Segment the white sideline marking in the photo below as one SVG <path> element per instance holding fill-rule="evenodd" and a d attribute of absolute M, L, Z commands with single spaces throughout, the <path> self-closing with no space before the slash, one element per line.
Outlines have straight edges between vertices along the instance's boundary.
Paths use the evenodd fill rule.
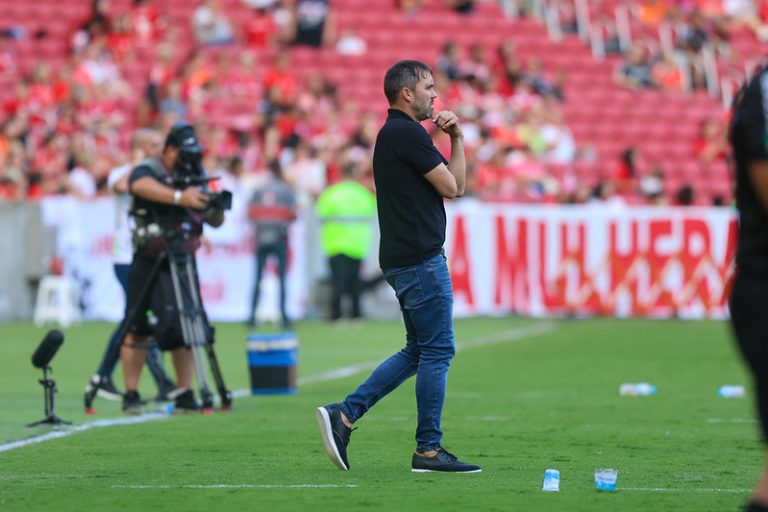
<path fill-rule="evenodd" d="M 71 427 L 63 427 L 45 434 L 3 444 L 0 444 L 0 453 L 42 442 L 69 436 L 75 433 L 95 428 L 144 423 L 169 417 L 167 413 L 151 412 L 128 418 L 98 420 Z M 457 351 L 483 347 L 493 345 L 518 341 L 552 331 L 556 324 L 551 321 L 543 321 L 528 326 L 512 329 L 478 337 L 465 342 L 456 344 Z M 366 362 L 348 366 L 298 379 L 298 384 L 303 385 L 336 380 L 352 376 L 365 371 L 369 371 L 377 367 L 381 361 Z M 250 389 L 234 390 L 232 396 L 238 398 L 250 396 Z"/>
<path fill-rule="evenodd" d="M 543 321 L 527 326 L 508 330 L 477 337 L 465 342 L 456 342 L 456 352 L 499 344 L 518 341 L 546 333 L 554 329 L 555 323 L 551 321 Z M 299 379 L 299 385 L 337 380 L 358 374 L 376 368 L 383 360 L 372 362 L 366 362 L 344 367 Z M 250 393 L 247 389 L 238 392 Z"/>
<path fill-rule="evenodd" d="M 375 362 L 366 362 L 348 366 L 298 379 L 298 384 L 300 385 L 325 382 L 342 379 L 348 377 L 376 368 L 381 361 L 377 361 Z"/>
<path fill-rule="evenodd" d="M 503 421 L 508 421 L 510 417 L 506 416 L 470 416 L 466 418 L 474 421 L 484 421 L 488 422 Z"/>
<path fill-rule="evenodd" d="M 734 418 L 730 419 L 714 418 L 710 418 L 706 420 L 706 423 L 715 424 L 723 423 L 740 424 L 752 424 L 757 423 L 757 419 L 750 419 Z"/>
<path fill-rule="evenodd" d="M 112 488 L 117 489 L 314 489 L 337 488 L 356 488 L 360 485 L 352 484 L 209 484 L 211 485 L 195 484 L 163 485 L 146 485 L 141 484 L 137 485 L 113 485 Z"/>
<path fill-rule="evenodd" d="M 746 493 L 751 492 L 751 489 L 745 488 L 704 488 L 700 489 L 692 488 L 694 489 L 671 488 L 625 488 L 617 487 L 617 490 L 637 492 L 687 492 L 710 493 Z"/>
<path fill-rule="evenodd" d="M 471 349 L 519 341 L 525 339 L 547 333 L 553 330 L 556 326 L 555 322 L 549 321 L 542 321 L 524 327 L 511 329 L 482 336 L 477 337 L 465 342 L 457 342 L 456 347 L 457 351 L 461 351 Z"/>
<path fill-rule="evenodd" d="M 66 427 L 59 430 L 55 430 L 45 434 L 3 444 L 0 445 L 0 452 L 8 451 L 30 445 L 39 443 L 50 440 L 68 436 L 77 432 L 81 432 L 95 428 L 102 428 L 123 425 L 135 424 L 164 419 L 169 416 L 165 413 L 152 412 L 154 413 L 147 413 L 132 417 L 112 419 L 98 420 L 71 427 Z"/>

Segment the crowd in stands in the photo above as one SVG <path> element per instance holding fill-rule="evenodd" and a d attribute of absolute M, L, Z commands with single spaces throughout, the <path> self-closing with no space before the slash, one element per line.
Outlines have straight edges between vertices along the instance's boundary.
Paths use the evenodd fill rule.
<path fill-rule="evenodd" d="M 714 58 L 718 60 L 720 66 L 742 62 L 757 56 L 747 55 L 738 55 L 730 42 L 736 31 L 749 30 L 761 41 L 768 41 L 768 0 L 645 0 L 631 3 L 631 17 L 638 20 L 645 28 L 653 28 L 665 23 L 670 29 L 672 47 L 664 47 L 660 42 L 658 34 L 650 38 L 648 34 L 636 38 L 631 48 L 627 51 L 622 65 L 617 68 L 615 78 L 620 85 L 632 88 L 657 88 L 669 91 L 681 91 L 687 89 L 706 89 L 709 84 L 704 61 L 704 50 L 710 49 Z M 614 31 L 606 45 L 607 52 L 620 52 L 619 34 Z"/>
<path fill-rule="evenodd" d="M 36 200 L 48 195 L 67 194 L 84 199 L 106 194 L 106 178 L 111 168 L 125 163 L 127 141 L 135 127 L 154 126 L 165 132 L 176 120 L 194 121 L 206 149 L 205 166 L 211 174 L 225 174 L 229 186 L 252 188 L 268 175 L 270 165 L 279 165 L 304 205 L 310 204 L 326 186 L 338 180 L 343 166 L 354 164 L 358 178 L 372 187 L 370 155 L 386 106 L 383 95 L 366 110 L 341 96 L 338 85 L 317 73 L 303 78 L 292 67 L 289 46 L 326 47 L 348 55 L 365 55 L 367 43 L 351 28 L 337 29 L 333 8 L 326 0 L 244 0 L 253 16 L 244 20 L 231 18 L 218 0 L 200 0 L 186 26 L 164 14 L 152 0 L 134 0 L 128 11 L 114 11 L 109 0 L 93 0 L 92 13 L 71 34 L 69 55 L 55 64 L 41 59 L 34 64 L 0 105 L 0 198 L 13 201 Z M 579 147 L 563 115 L 562 102 L 567 101 L 565 74 L 546 75 L 535 57 L 519 55 L 514 44 L 505 40 L 492 55 L 480 43 L 464 49 L 449 41 L 433 65 L 439 108 L 456 110 L 462 120 L 469 168 L 468 193 L 487 200 L 541 202 L 626 201 L 655 204 L 668 202 L 662 191 L 664 170 L 645 164 L 635 148 L 629 148 L 600 184 L 581 184 L 571 170 L 572 162 L 592 158 L 588 149 Z M 642 47 L 630 51 L 618 78 L 625 86 L 679 88 L 682 80 L 670 55 L 648 67 Z M 714 122 L 704 124 L 693 153 L 702 159 L 727 158 L 723 127 Z M 23 67 L 14 53 L 15 27 L 7 27 L 0 39 L 0 75 L 16 76 Z M 152 61 L 147 75 L 137 80 L 125 73 L 136 61 Z M 447 0 L 445 7 L 471 17 L 474 1 Z M 768 9 L 761 8 L 754 18 L 737 18 L 761 32 Z M 645 16 L 662 16 L 660 5 L 674 2 L 644 1 Z M 208 114 L 223 107 L 238 110 L 224 124 Z M 403 10 L 419 10 L 420 0 L 399 0 Z M 448 154 L 448 139 L 434 133 L 436 144 Z M 185 32 L 192 33 L 195 42 L 187 55 Z M 217 47 L 238 50 L 216 52 Z"/>

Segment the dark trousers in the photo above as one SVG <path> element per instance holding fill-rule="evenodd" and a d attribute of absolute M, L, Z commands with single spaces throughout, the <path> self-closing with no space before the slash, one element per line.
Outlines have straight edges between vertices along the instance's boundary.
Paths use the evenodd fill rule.
<path fill-rule="evenodd" d="M 360 306 L 360 295 L 361 291 L 360 274 L 362 260 L 339 254 L 329 258 L 331 273 L 331 283 L 332 287 L 331 308 L 330 320 L 334 321 L 340 319 L 342 315 L 341 305 L 343 297 L 349 297 L 351 304 L 351 318 L 357 319 L 361 317 Z"/>
<path fill-rule="evenodd" d="M 278 269 L 278 277 L 280 290 L 279 303 L 283 325 L 289 324 L 289 320 L 287 315 L 285 306 L 286 300 L 286 282 L 287 256 L 288 249 L 287 245 L 287 241 L 280 241 L 275 243 L 259 245 L 256 252 L 256 276 L 252 294 L 251 308 L 247 322 L 252 324 L 255 320 L 255 313 L 258 305 L 260 293 L 260 284 L 263 276 L 263 272 L 266 261 L 270 256 L 276 258 Z"/>
<path fill-rule="evenodd" d="M 730 303 L 731 323 L 737 342 L 754 378 L 756 394 L 756 401 L 764 442 L 768 442 L 768 313 L 768 276 L 753 275 L 747 276 L 740 272 L 734 280 Z"/>
<path fill-rule="evenodd" d="M 147 364 L 160 393 L 166 392 L 175 388 L 175 384 L 166 373 L 162 363 L 161 352 L 154 343 L 147 351 L 146 360 Z M 120 354 L 119 347 L 123 340 L 118 337 L 119 332 L 125 319 L 117 325 L 111 336 L 100 365 L 97 371 L 100 376 L 111 378 L 113 372 L 119 360 Z M 131 264 L 114 264 L 114 272 L 125 294 L 127 294 Z M 127 316 L 127 309 L 124 315 Z"/>

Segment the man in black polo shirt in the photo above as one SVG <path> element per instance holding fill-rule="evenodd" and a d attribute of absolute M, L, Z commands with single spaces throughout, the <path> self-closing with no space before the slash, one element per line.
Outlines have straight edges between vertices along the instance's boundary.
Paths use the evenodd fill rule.
<path fill-rule="evenodd" d="M 736 166 L 736 199 L 739 212 L 738 248 L 736 258 L 736 276 L 733 286 L 730 306 L 732 325 L 735 336 L 754 378 L 758 409 L 764 442 L 768 441 L 768 314 L 768 218 L 768 68 L 764 67 L 740 92 L 734 104 L 731 126 L 731 140 Z M 753 492 L 751 502 L 744 510 L 753 512 L 768 511 L 768 464 Z"/>
<path fill-rule="evenodd" d="M 326 452 L 337 467 L 348 471 L 349 465 L 346 451 L 353 423 L 361 418 L 375 403 L 415 374 L 418 417 L 415 453 L 412 458 L 412 472 L 481 472 L 481 467 L 461 461 L 442 448 L 441 415 L 445 397 L 447 373 L 455 351 L 452 317 L 453 295 L 451 281 L 443 251 L 446 223 L 444 198 L 452 199 L 463 195 L 465 183 L 465 164 L 462 130 L 457 116 L 448 110 L 433 114 L 433 105 L 436 95 L 431 69 L 419 61 L 399 61 L 386 72 L 383 89 L 390 105 L 387 121 L 378 134 L 374 152 L 373 163 L 381 237 L 380 248 L 380 264 L 387 280 L 394 289 L 400 304 L 406 329 L 406 347 L 385 361 L 346 400 L 317 408 L 317 418 Z M 451 139 L 451 160 L 445 161 L 420 123 L 428 118 Z"/>

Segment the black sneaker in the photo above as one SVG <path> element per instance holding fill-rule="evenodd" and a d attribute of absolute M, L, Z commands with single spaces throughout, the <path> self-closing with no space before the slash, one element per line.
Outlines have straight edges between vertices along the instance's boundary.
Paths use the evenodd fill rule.
<path fill-rule="evenodd" d="M 135 391 L 127 391 L 123 396 L 123 400 L 122 411 L 131 414 L 140 414 L 141 410 L 141 399 L 138 392 L 134 390 Z"/>
<path fill-rule="evenodd" d="M 481 468 L 476 465 L 460 461 L 457 457 L 446 451 L 442 448 L 438 448 L 436 456 L 430 457 L 422 456 L 418 454 L 414 454 L 412 460 L 412 472 L 420 473 L 431 472 L 473 473 L 482 472 Z"/>
<path fill-rule="evenodd" d="M 338 468 L 347 471 L 350 467 L 347 456 L 347 448 L 352 430 L 344 424 L 341 418 L 341 411 L 340 404 L 334 403 L 322 407 L 318 407 L 316 411 L 316 416 L 322 439 L 325 450 L 329 458 Z"/>
<path fill-rule="evenodd" d="M 85 388 L 86 394 L 93 394 L 95 389 L 96 395 L 107 400 L 118 401 L 123 400 L 123 394 L 118 390 L 110 379 L 105 379 L 100 382 L 98 376 L 93 376 Z"/>
<path fill-rule="evenodd" d="M 157 396 L 154 398 L 154 402 L 159 403 L 174 401 L 177 397 L 185 391 L 184 389 L 177 388 L 173 385 L 169 387 L 163 387 L 161 391 L 159 391 Z"/>
<path fill-rule="evenodd" d="M 109 379 L 105 379 L 100 383 L 97 395 L 105 399 L 109 400 L 118 401 L 123 398 L 123 393 L 117 389 L 113 382 Z"/>
<path fill-rule="evenodd" d="M 193 390 L 188 388 L 179 393 L 175 398 L 174 413 L 181 413 L 200 412 L 200 406 L 195 398 Z"/>

